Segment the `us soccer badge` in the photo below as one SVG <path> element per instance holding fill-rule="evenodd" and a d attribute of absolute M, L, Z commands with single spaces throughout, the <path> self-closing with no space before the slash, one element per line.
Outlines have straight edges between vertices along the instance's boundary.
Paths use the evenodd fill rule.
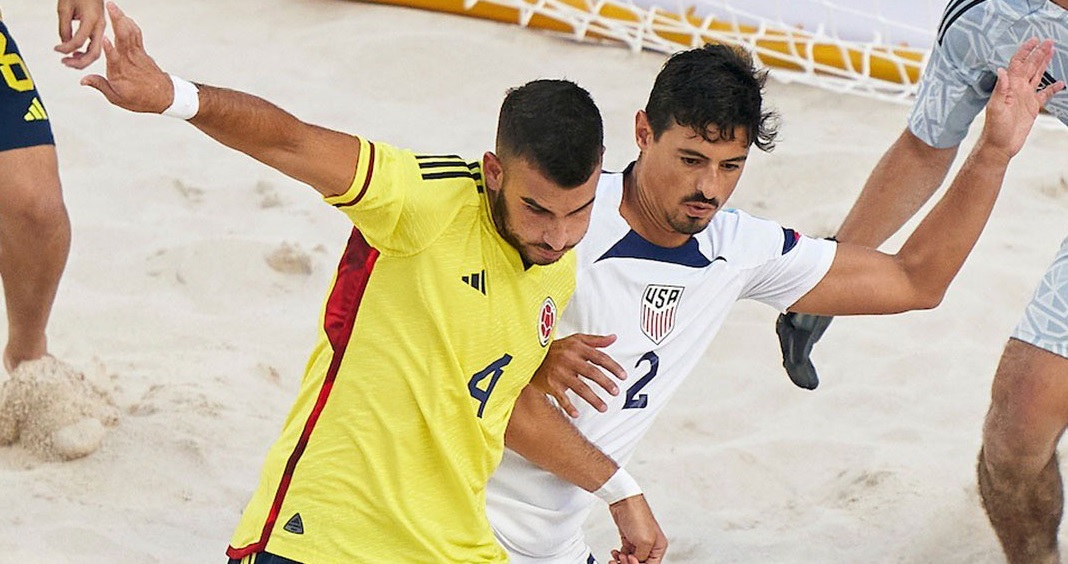
<path fill-rule="evenodd" d="M 551 297 L 547 297 L 544 301 L 540 309 L 538 328 L 539 343 L 544 347 L 548 344 L 557 320 L 557 307 Z"/>
<path fill-rule="evenodd" d="M 676 314 L 684 288 L 679 286 L 675 286 L 651 284 L 647 286 L 643 294 L 641 306 L 641 319 L 640 324 L 642 332 L 658 346 L 671 333 L 675 326 Z"/>

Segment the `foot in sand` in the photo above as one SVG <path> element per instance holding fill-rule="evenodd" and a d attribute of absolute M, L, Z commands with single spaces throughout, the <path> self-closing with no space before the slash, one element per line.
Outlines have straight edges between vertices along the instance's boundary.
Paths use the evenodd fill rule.
<path fill-rule="evenodd" d="M 11 378 L 0 387 L 0 445 L 19 444 L 43 458 L 53 460 L 69 460 L 86 456 L 99 448 L 106 433 L 106 428 L 117 424 L 119 412 L 108 394 L 91 383 L 79 372 L 54 357 L 47 356 L 37 360 L 20 363 L 11 373 Z"/>

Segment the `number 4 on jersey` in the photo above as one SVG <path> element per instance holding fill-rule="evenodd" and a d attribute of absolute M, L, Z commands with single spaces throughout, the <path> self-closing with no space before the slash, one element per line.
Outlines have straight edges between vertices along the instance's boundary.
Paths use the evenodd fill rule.
<path fill-rule="evenodd" d="M 469 394 L 475 399 L 479 401 L 479 407 L 477 413 L 477 417 L 481 418 L 487 402 L 500 377 L 503 373 L 504 367 L 512 361 L 512 356 L 507 353 L 483 369 L 472 376 L 468 383 Z M 491 379 L 485 388 L 479 388 L 478 385 L 487 378 Z"/>

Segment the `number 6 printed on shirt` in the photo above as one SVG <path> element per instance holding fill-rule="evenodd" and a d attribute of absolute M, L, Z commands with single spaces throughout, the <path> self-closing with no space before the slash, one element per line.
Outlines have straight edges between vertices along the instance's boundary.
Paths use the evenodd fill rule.
<path fill-rule="evenodd" d="M 24 92 L 34 89 L 34 84 L 26 67 L 22 59 L 18 53 L 7 53 L 7 38 L 4 34 L 0 34 L 0 73 L 3 77 L 5 82 L 9 87 L 18 92 Z M 15 68 L 19 69 L 23 78 L 20 78 L 16 75 Z"/>

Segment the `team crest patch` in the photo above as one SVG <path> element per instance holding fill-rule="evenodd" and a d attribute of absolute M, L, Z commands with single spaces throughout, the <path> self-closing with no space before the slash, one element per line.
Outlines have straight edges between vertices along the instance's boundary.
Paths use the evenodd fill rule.
<path fill-rule="evenodd" d="M 641 308 L 641 331 L 658 346 L 673 330 L 676 318 L 676 313 L 684 288 L 677 286 L 659 285 L 653 284 L 647 286 L 643 294 Z"/>
<path fill-rule="evenodd" d="M 557 320 L 557 310 L 556 305 L 551 297 L 547 297 L 543 303 L 540 310 L 538 325 L 538 332 L 539 342 L 544 348 L 548 344 Z"/>

